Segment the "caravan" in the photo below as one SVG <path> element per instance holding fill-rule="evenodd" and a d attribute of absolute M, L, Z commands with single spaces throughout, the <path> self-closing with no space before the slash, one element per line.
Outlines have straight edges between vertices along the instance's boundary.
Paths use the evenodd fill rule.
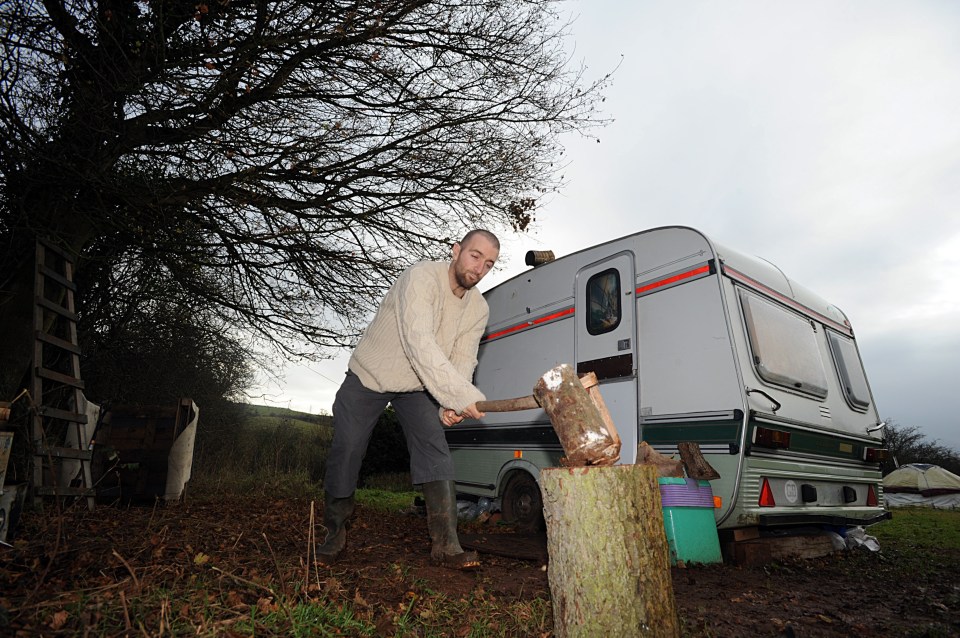
<path fill-rule="evenodd" d="M 721 477 L 712 482 L 719 528 L 773 528 L 813 524 L 838 526 L 867 525 L 885 519 L 879 462 L 884 454 L 881 423 L 849 321 L 839 309 L 797 284 L 775 266 L 722 246 L 691 227 L 662 227 L 627 236 L 544 263 L 539 252 L 526 255 L 530 269 L 486 292 L 490 318 L 479 351 L 475 382 L 490 400 L 528 394 L 541 374 L 560 363 L 571 363 L 579 373 L 595 372 L 600 381 L 600 390 L 622 440 L 620 463 L 634 463 L 641 440 L 670 456 L 681 442 L 694 442 Z M 445 431 L 456 466 L 457 491 L 478 497 L 500 497 L 504 518 L 529 527 L 542 524 L 542 501 L 537 481 L 540 469 L 557 465 L 563 451 L 544 410 L 488 414 L 482 422 L 469 421 Z"/>

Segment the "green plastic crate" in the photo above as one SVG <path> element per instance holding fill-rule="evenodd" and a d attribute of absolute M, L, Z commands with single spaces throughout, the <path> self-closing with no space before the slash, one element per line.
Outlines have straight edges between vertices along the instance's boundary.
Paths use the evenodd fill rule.
<path fill-rule="evenodd" d="M 709 482 L 690 479 L 664 477 L 658 479 L 661 496 L 664 525 L 669 548 L 671 565 L 699 563 L 705 564 L 722 562 L 722 557 L 715 520 L 712 491 Z"/>

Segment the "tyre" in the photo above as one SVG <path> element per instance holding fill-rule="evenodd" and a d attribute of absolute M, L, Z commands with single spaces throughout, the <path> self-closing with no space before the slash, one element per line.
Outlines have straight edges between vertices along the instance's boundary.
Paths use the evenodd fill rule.
<path fill-rule="evenodd" d="M 524 471 L 516 471 L 507 480 L 501 502 L 501 508 L 504 521 L 518 525 L 518 529 L 525 532 L 538 532 L 545 529 L 542 496 L 536 480 L 528 473 Z"/>

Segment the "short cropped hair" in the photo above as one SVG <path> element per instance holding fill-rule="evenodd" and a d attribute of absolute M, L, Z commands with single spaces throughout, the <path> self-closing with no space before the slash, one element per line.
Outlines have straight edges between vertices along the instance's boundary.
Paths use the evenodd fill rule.
<path fill-rule="evenodd" d="M 461 246 L 465 246 L 474 236 L 481 236 L 488 240 L 499 252 L 500 248 L 500 243 L 497 237 L 490 231 L 483 229 L 473 229 L 464 235 L 463 239 L 459 242 Z"/>

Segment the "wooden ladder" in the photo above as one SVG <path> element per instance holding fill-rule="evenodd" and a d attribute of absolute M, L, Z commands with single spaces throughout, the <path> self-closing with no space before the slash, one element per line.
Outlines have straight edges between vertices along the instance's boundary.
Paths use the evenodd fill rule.
<path fill-rule="evenodd" d="M 74 266 L 71 257 L 49 242 L 38 238 L 36 250 L 35 295 L 34 317 L 35 339 L 32 382 L 32 396 L 35 408 L 33 431 L 34 454 L 33 485 L 34 498 L 39 501 L 44 496 L 67 497 L 85 497 L 90 510 L 94 509 L 95 497 L 91 466 L 92 452 L 85 436 L 88 419 L 82 412 L 85 402 L 82 392 L 84 384 L 80 376 L 80 350 L 77 337 L 77 318 L 74 299 L 76 286 L 73 280 Z M 61 485 L 61 476 L 68 472 L 75 476 L 63 476 L 70 485 Z"/>

